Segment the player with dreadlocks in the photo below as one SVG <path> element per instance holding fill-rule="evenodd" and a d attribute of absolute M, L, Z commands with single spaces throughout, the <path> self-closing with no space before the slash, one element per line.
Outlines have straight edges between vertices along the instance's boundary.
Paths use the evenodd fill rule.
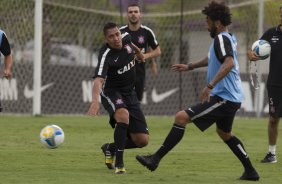
<path fill-rule="evenodd" d="M 172 66 L 172 71 L 189 71 L 193 69 L 207 66 L 207 84 L 200 93 L 200 103 L 189 107 L 176 113 L 173 126 L 162 145 L 153 155 L 143 156 L 137 154 L 136 158 L 142 165 L 146 166 L 149 170 L 154 171 L 158 166 L 161 159 L 180 142 L 184 134 L 186 125 L 193 122 L 201 131 L 204 131 L 215 123 L 216 125 L 216 131 L 219 136 L 228 146 L 241 162 L 244 168 L 244 174 L 238 179 L 245 180 L 259 180 L 259 175 L 253 166 L 245 149 L 241 141 L 236 136 L 231 133 L 233 121 L 236 113 L 240 107 L 244 97 L 239 73 L 239 69 L 236 46 L 237 44 L 235 36 L 229 32 L 227 27 L 231 22 L 231 15 L 230 10 L 224 3 L 218 3 L 213 1 L 201 11 L 206 17 L 208 28 L 211 37 L 214 39 L 210 47 L 208 56 L 197 62 L 186 64 L 176 64 Z"/>

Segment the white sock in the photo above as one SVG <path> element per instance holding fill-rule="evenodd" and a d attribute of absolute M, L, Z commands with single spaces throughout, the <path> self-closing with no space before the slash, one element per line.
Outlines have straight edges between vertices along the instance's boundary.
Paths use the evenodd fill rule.
<path fill-rule="evenodd" d="M 276 145 L 269 145 L 269 151 L 270 153 L 275 155 L 276 153 Z"/>

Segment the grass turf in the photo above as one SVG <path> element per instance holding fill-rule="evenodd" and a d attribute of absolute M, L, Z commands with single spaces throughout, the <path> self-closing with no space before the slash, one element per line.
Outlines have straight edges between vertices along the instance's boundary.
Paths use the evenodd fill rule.
<path fill-rule="evenodd" d="M 186 183 L 242 183 L 242 181 L 235 180 L 242 174 L 243 169 L 240 163 L 225 144 L 222 142 L 215 132 L 215 125 L 202 134 L 193 124 L 187 126 L 185 134 L 181 142 L 164 158 L 155 172 L 151 172 L 139 164 L 135 159 L 135 154 L 144 154 L 153 153 L 162 143 L 170 129 L 173 121 L 173 117 L 147 117 L 150 133 L 150 142 L 147 147 L 140 149 L 134 149 L 126 150 L 124 155 L 125 165 L 128 172 L 124 175 L 115 175 L 112 170 L 107 170 L 104 164 L 104 157 L 100 149 L 101 145 L 106 142 L 112 142 L 113 138 L 113 131 L 107 122 L 108 118 L 103 116 L 99 117 L 67 116 L 62 117 L 52 116 L 35 117 L 21 116 L 0 116 L 0 183 L 7 184 L 13 183 L 18 184 L 50 184 L 54 183 L 67 184 L 109 184 L 114 183 L 123 184 L 136 183 L 134 184 L 144 183 L 148 184 L 171 183 L 183 184 Z M 282 147 L 278 141 L 277 151 L 278 163 L 272 164 L 261 164 L 260 161 L 265 155 L 268 147 L 267 142 L 267 119 L 235 119 L 233 129 L 233 133 L 241 139 L 254 165 L 258 171 L 261 177 L 259 183 L 273 184 L 282 183 L 282 160 L 279 158 L 282 153 Z M 63 128 L 65 135 L 65 143 L 60 147 L 56 149 L 48 149 L 41 145 L 39 138 L 40 131 L 46 124 L 56 124 Z"/>

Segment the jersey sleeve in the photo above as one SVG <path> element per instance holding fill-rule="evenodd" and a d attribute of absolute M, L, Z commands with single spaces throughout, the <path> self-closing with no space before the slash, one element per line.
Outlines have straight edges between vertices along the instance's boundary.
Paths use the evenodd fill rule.
<path fill-rule="evenodd" d="M 272 36 L 273 28 L 272 29 L 268 29 L 261 37 L 260 39 L 262 40 L 266 40 L 266 41 L 270 42 L 270 40 Z"/>
<path fill-rule="evenodd" d="M 154 33 L 151 29 L 147 27 L 148 39 L 148 44 L 153 50 L 157 48 L 159 45 L 159 44 Z"/>
<path fill-rule="evenodd" d="M 126 32 L 126 26 L 123 26 L 119 28 L 119 29 L 122 34 Z"/>
<path fill-rule="evenodd" d="M 106 60 L 109 58 L 109 54 L 110 50 L 109 48 L 105 49 L 102 49 L 99 54 L 98 58 L 98 62 L 97 66 L 95 70 L 95 73 L 93 78 L 100 77 L 102 78 L 106 78 L 107 73 L 109 65 L 108 61 Z"/>
<path fill-rule="evenodd" d="M 0 32 L 1 35 L 2 33 L 2 38 L 1 38 L 2 40 L 0 42 L 1 43 L 0 48 L 0 52 L 5 56 L 7 56 L 11 54 L 11 50 L 10 45 L 6 36 L 4 32 Z"/>
<path fill-rule="evenodd" d="M 123 34 L 122 32 L 122 39 L 123 43 L 131 43 L 131 37 L 129 33 L 128 32 L 124 32 Z"/>
<path fill-rule="evenodd" d="M 218 59 L 221 63 L 223 63 L 225 58 L 229 56 L 233 57 L 233 51 L 231 43 L 229 39 L 225 36 L 220 34 L 220 35 L 217 36 L 214 41 L 214 47 L 216 55 Z"/>

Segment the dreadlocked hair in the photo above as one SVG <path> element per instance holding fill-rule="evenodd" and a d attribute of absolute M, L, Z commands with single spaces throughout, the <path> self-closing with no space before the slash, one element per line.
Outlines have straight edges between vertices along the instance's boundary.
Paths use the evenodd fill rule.
<path fill-rule="evenodd" d="M 231 24 L 231 15 L 229 7 L 224 4 L 225 3 L 221 3 L 213 1 L 207 5 L 202 11 L 203 15 L 204 14 L 212 20 L 215 21 L 219 20 L 223 26 L 227 26 Z"/>

